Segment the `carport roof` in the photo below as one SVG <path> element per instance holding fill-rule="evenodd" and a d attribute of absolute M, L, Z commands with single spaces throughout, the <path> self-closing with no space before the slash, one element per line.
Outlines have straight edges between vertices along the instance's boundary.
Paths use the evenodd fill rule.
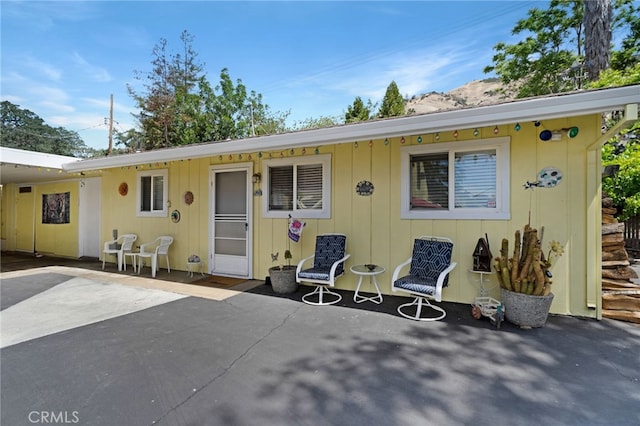
<path fill-rule="evenodd" d="M 62 171 L 62 165 L 80 161 L 78 158 L 38 152 L 22 150 L 4 147 L 0 147 L 0 184 L 17 183 L 27 183 L 47 180 L 51 180 L 51 171 Z"/>

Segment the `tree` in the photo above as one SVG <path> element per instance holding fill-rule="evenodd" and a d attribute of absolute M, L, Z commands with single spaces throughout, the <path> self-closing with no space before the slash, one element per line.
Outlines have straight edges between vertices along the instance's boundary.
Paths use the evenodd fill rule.
<path fill-rule="evenodd" d="M 304 130 L 335 126 L 340 124 L 336 118 L 326 116 L 322 116 L 318 118 L 308 118 L 300 122 L 296 122 L 293 126 L 291 130 L 295 131 Z"/>
<path fill-rule="evenodd" d="M 629 129 L 624 131 L 618 136 L 607 142 L 603 148 L 603 166 L 614 165 L 619 169 L 614 175 L 603 178 L 603 190 L 611 196 L 614 204 L 619 210 L 619 219 L 623 221 L 640 213 L 640 139 L 640 121 L 638 121 Z"/>
<path fill-rule="evenodd" d="M 536 8 L 529 10 L 527 18 L 518 21 L 512 31 L 513 35 L 526 34 L 523 40 L 511 45 L 502 42 L 493 47 L 497 53 L 493 56 L 493 65 L 484 68 L 485 73 L 495 72 L 506 85 L 519 85 L 517 97 L 525 97 L 558 93 L 569 89 L 567 80 L 562 78 L 561 71 L 570 69 L 574 61 L 582 56 L 582 40 L 583 2 L 575 0 L 571 1 L 552 0 L 547 11 Z"/>
<path fill-rule="evenodd" d="M 600 73 L 608 60 L 610 54 L 612 66 L 617 69 L 627 68 L 638 60 L 640 25 L 639 8 L 635 7 L 633 0 L 616 0 L 612 8 L 609 0 L 586 1 L 576 0 L 552 0 L 546 10 L 534 8 L 528 11 L 527 18 L 518 21 L 512 32 L 515 36 L 522 33 L 523 39 L 514 44 L 498 43 L 494 48 L 493 64 L 484 68 L 485 73 L 495 72 L 504 84 L 514 86 L 519 97 L 544 95 L 582 88 L 586 81 L 583 64 L 590 70 L 590 78 L 597 78 L 596 70 Z M 610 42 L 612 38 L 611 30 L 615 31 L 622 40 L 621 51 L 611 50 Z"/>
<path fill-rule="evenodd" d="M 615 166 L 619 169 L 614 175 L 603 178 L 603 190 L 609 194 L 619 211 L 619 219 L 623 221 L 640 213 L 640 121 L 636 121 L 634 125 L 607 141 L 602 150 L 602 165 L 607 166 Z M 640 64 L 636 63 L 634 67 L 621 70 L 610 69 L 602 72 L 598 81 L 590 83 L 590 87 L 608 87 L 640 83 Z M 607 120 L 607 126 L 613 125 L 613 120 Z"/>
<path fill-rule="evenodd" d="M 617 51 L 613 51 L 611 55 L 611 67 L 615 70 L 621 70 L 632 67 L 640 61 L 640 6 L 634 8 L 634 2 L 630 0 L 616 0 L 615 4 L 615 8 L 619 12 L 614 16 L 613 23 L 613 29 L 626 34 L 621 41 L 621 49 Z"/>
<path fill-rule="evenodd" d="M 77 157 L 87 157 L 92 155 L 92 150 L 86 146 L 84 142 L 76 132 L 68 130 L 62 127 L 52 127 L 48 125 L 38 115 L 27 109 L 22 109 L 17 105 L 7 101 L 2 101 L 0 105 L 1 126 L 0 131 L 0 146 L 38 152 Z"/>
<path fill-rule="evenodd" d="M 585 51 L 585 65 L 589 81 L 597 80 L 600 72 L 609 68 L 610 60 L 611 27 L 612 15 L 611 3 L 610 0 L 592 0 L 584 2 Z"/>
<path fill-rule="evenodd" d="M 152 72 L 136 72 L 136 79 L 143 82 L 143 91 L 137 92 L 132 86 L 127 87 L 140 111 L 136 116 L 138 120 L 138 128 L 117 135 L 118 143 L 126 146 L 128 150 L 143 150 L 197 143 L 241 138 L 284 131 L 286 115 L 271 112 L 268 105 L 263 103 L 262 95 L 247 89 L 240 79 L 232 81 L 228 69 L 223 68 L 220 73 L 220 83 L 212 88 L 203 71 L 205 67 L 197 62 L 197 54 L 192 47 L 194 37 L 184 30 L 180 37 L 182 44 L 182 53 L 171 55 L 167 52 L 167 41 L 162 38 L 153 50 Z"/>
<path fill-rule="evenodd" d="M 400 94 L 397 84 L 393 80 L 387 88 L 385 95 L 383 99 L 382 104 L 378 113 L 378 117 L 383 118 L 391 117 L 400 116 L 404 115 L 405 111 L 405 103 L 403 98 Z"/>
<path fill-rule="evenodd" d="M 371 119 L 371 112 L 373 108 L 370 99 L 366 107 L 360 97 L 356 97 L 352 105 L 348 106 L 347 112 L 345 114 L 345 123 L 352 123 L 356 122 L 367 121 Z"/>

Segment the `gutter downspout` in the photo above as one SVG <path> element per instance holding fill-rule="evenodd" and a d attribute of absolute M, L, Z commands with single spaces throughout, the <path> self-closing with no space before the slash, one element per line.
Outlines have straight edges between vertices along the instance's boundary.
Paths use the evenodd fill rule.
<path fill-rule="evenodd" d="M 586 304 L 589 309 L 596 309 L 596 316 L 597 320 L 602 320 L 602 208 L 601 204 L 602 194 L 602 172 L 601 149 L 604 143 L 634 122 L 638 120 L 638 104 L 627 104 L 624 109 L 624 117 L 610 129 L 587 147 L 587 194 L 595 194 L 587 208 L 587 249 L 586 256 L 587 260 L 586 265 L 593 265 L 586 270 L 587 296 Z M 589 250 L 592 246 L 595 250 Z"/>

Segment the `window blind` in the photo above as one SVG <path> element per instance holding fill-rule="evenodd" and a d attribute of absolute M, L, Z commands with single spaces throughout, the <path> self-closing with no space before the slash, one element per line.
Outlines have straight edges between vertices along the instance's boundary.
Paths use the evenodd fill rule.
<path fill-rule="evenodd" d="M 465 152 L 455 153 L 455 159 L 454 172 L 455 178 L 455 207 L 460 208 L 496 208 L 496 150 L 484 150 L 482 151 Z"/>
<path fill-rule="evenodd" d="M 433 153 L 435 154 L 414 155 L 410 157 L 410 164 L 411 172 L 410 182 L 411 209 L 448 209 L 448 188 L 449 184 L 448 179 L 448 153 Z"/>
<path fill-rule="evenodd" d="M 153 176 L 153 203 L 152 203 L 154 211 L 159 210 L 163 210 L 163 206 L 164 202 L 163 198 L 164 190 L 164 185 L 163 176 Z"/>
<path fill-rule="evenodd" d="M 311 165 L 299 165 L 296 170 L 297 198 L 298 209 L 313 209 L 322 210 L 322 205 L 323 188 L 322 183 L 322 164 L 313 164 Z"/>
<path fill-rule="evenodd" d="M 151 176 L 142 176 L 140 179 L 141 190 L 140 192 L 141 198 L 140 203 L 141 207 L 141 211 L 151 211 L 151 195 L 152 183 Z"/>
<path fill-rule="evenodd" d="M 269 170 L 269 210 L 293 210 L 293 166 L 280 166 L 278 167 L 271 167 Z"/>

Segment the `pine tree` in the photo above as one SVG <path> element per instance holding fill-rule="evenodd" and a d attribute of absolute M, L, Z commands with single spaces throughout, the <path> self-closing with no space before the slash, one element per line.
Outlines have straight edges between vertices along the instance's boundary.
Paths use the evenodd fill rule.
<path fill-rule="evenodd" d="M 405 104 L 404 100 L 400 94 L 397 84 L 393 80 L 387 88 L 385 95 L 383 99 L 382 104 L 378 113 L 378 117 L 382 118 L 400 116 L 404 115 L 405 111 Z"/>

